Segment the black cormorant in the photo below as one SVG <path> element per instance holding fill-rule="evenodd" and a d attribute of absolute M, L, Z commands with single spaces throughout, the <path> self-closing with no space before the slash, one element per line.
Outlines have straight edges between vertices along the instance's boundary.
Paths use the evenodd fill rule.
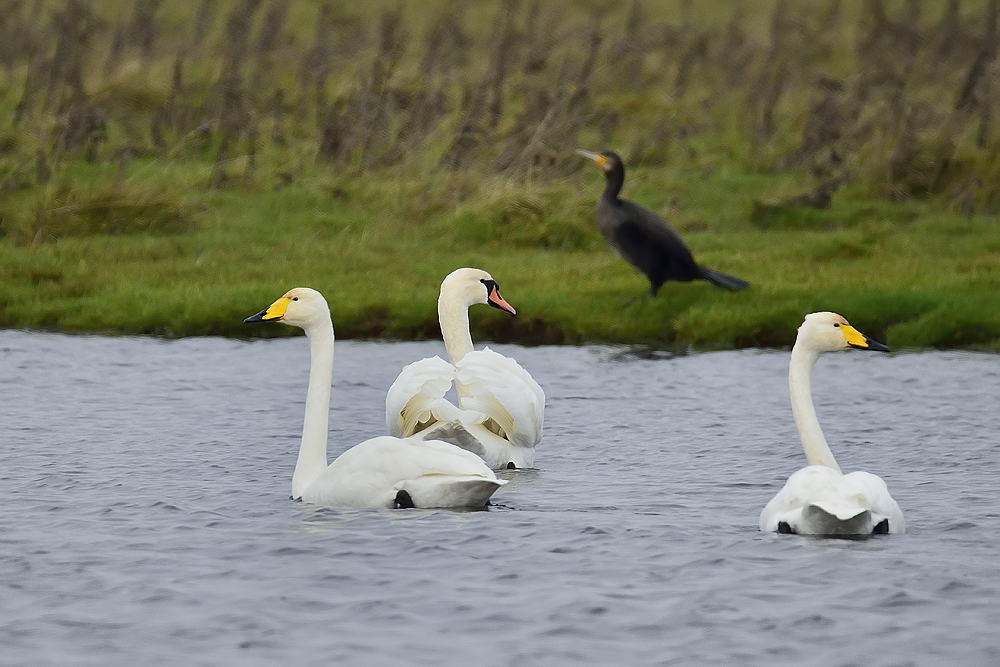
<path fill-rule="evenodd" d="M 696 264 L 689 249 L 680 236 L 665 220 L 651 211 L 618 197 L 624 181 L 624 168 L 620 158 L 615 152 L 605 151 L 599 153 L 578 149 L 577 153 L 591 160 L 606 173 L 606 186 L 597 203 L 596 210 L 598 225 L 607 242 L 623 259 L 646 275 L 651 282 L 650 293 L 654 297 L 664 281 L 690 281 L 696 279 L 704 279 L 717 286 L 732 290 L 748 288 L 749 283 L 734 277 Z"/>

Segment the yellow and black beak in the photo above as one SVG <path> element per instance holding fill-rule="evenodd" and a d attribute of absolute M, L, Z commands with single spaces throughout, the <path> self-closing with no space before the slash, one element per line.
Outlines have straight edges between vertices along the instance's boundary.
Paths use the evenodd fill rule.
<path fill-rule="evenodd" d="M 609 162 L 608 158 L 601 154 L 582 149 L 576 149 L 576 153 L 592 161 L 604 171 L 608 171 Z"/>
<path fill-rule="evenodd" d="M 850 347 L 864 350 L 890 352 L 890 347 L 870 339 L 866 336 L 858 331 L 848 324 L 844 323 L 839 325 Z"/>
<path fill-rule="evenodd" d="M 512 315 L 516 315 L 516 311 L 510 304 L 506 302 L 500 294 L 498 286 L 493 280 L 481 280 L 487 289 L 488 293 L 487 303 L 492 306 L 508 313 Z"/>
<path fill-rule="evenodd" d="M 280 298 L 266 309 L 245 319 L 243 323 L 250 323 L 279 321 L 283 318 L 288 305 L 292 301 L 291 297 L 284 296 Z"/>

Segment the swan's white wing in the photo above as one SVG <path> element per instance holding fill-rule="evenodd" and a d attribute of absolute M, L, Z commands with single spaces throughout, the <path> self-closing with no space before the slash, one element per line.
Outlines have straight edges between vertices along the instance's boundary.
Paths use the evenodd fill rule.
<path fill-rule="evenodd" d="M 406 489 L 417 507 L 482 506 L 496 488 L 504 485 L 478 456 L 444 442 L 382 436 L 361 443 L 346 451 L 331 464 L 321 476 L 306 489 L 302 499 L 307 503 L 338 507 L 393 507 L 397 492 Z"/>
<path fill-rule="evenodd" d="M 858 502 L 863 502 L 876 518 L 876 523 L 884 519 L 889 519 L 889 533 L 905 533 L 905 524 L 902 512 L 898 504 L 891 496 L 885 481 L 878 476 L 864 471 L 857 471 L 844 475 L 842 485 L 852 493 L 854 499 Z"/>
<path fill-rule="evenodd" d="M 411 363 L 403 369 L 388 391 L 386 399 L 386 426 L 391 435 L 401 438 L 410 436 L 438 421 L 445 421 L 457 418 L 457 409 L 443 398 L 451 386 L 455 375 L 455 367 L 437 356 Z"/>
<path fill-rule="evenodd" d="M 499 358 L 500 363 L 505 364 L 509 372 L 520 377 L 535 396 L 540 418 L 544 411 L 545 395 L 543 390 L 530 374 L 513 359 L 494 352 L 487 347 L 482 350 L 482 353 L 487 353 Z"/>
<path fill-rule="evenodd" d="M 799 512 L 806 505 L 814 489 L 822 486 L 837 478 L 843 477 L 840 473 L 828 467 L 815 465 L 802 468 L 789 477 L 784 486 L 767 504 L 760 514 L 759 521 L 759 527 L 761 531 L 773 532 L 778 530 L 778 524 L 782 521 L 789 522 L 789 514 Z"/>
<path fill-rule="evenodd" d="M 523 447 L 534 447 L 541 440 L 544 414 L 544 392 L 534 379 L 514 360 L 486 348 L 465 355 L 457 364 L 457 381 L 465 385 L 470 395 L 460 399 L 461 409 L 477 411 L 490 418 L 498 424 L 512 444 Z"/>
<path fill-rule="evenodd" d="M 777 531 L 780 523 L 785 523 L 795 532 L 802 534 L 870 534 L 873 526 L 885 519 L 889 519 L 889 533 L 902 533 L 905 529 L 901 511 L 881 478 L 866 472 L 855 472 L 845 476 L 823 465 L 806 466 L 792 475 L 781 490 L 764 508 L 759 518 L 759 528 L 763 531 Z"/>
<path fill-rule="evenodd" d="M 422 440 L 412 437 L 406 456 L 408 465 L 412 466 L 419 475 L 409 477 L 398 484 L 398 489 L 407 491 L 416 507 L 430 508 L 437 507 L 477 507 L 485 505 L 494 492 L 508 481 L 498 478 L 479 456 L 448 443 L 436 440 Z"/>

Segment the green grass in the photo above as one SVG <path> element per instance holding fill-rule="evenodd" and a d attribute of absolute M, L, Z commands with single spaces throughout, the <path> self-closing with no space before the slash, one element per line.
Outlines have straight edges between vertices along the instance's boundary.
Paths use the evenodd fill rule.
<path fill-rule="evenodd" d="M 634 170 L 635 199 L 674 218 L 701 263 L 750 280 L 751 289 L 732 294 L 703 283 L 667 283 L 655 299 L 647 297 L 648 282 L 608 250 L 593 223 L 592 205 L 603 182 L 596 169 L 540 188 L 515 188 L 500 180 L 471 201 L 448 201 L 458 183 L 318 177 L 307 187 L 213 191 L 184 188 L 183 170 L 162 172 L 150 165 L 135 164 L 120 186 L 145 192 L 153 181 L 180 204 L 190 218 L 190 229 L 62 237 L 44 244 L 0 243 L 0 326 L 63 330 L 192 335 L 275 335 L 280 329 L 249 329 L 240 322 L 292 286 L 313 286 L 328 295 L 339 335 L 347 337 L 436 338 L 436 293 L 443 275 L 463 265 L 490 270 L 520 314 L 514 319 L 487 308 L 473 310 L 475 333 L 479 338 L 552 343 L 612 342 L 709 349 L 789 345 L 804 313 L 830 309 L 845 315 L 860 329 L 895 346 L 1000 348 L 1000 226 L 989 216 L 966 217 L 922 205 L 877 206 L 840 196 L 816 229 L 759 228 L 748 221 L 750 195 L 771 181 L 768 176 L 721 171 L 706 179 L 667 170 Z"/>

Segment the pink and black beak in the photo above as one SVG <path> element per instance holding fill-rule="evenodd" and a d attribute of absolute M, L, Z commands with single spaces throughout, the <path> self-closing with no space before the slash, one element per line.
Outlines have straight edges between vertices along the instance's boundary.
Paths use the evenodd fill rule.
<path fill-rule="evenodd" d="M 480 281 L 486 286 L 488 293 L 488 297 L 487 301 L 489 305 L 504 311 L 512 315 L 516 315 L 516 310 L 510 304 L 506 302 L 500 294 L 496 281 L 484 279 Z"/>

